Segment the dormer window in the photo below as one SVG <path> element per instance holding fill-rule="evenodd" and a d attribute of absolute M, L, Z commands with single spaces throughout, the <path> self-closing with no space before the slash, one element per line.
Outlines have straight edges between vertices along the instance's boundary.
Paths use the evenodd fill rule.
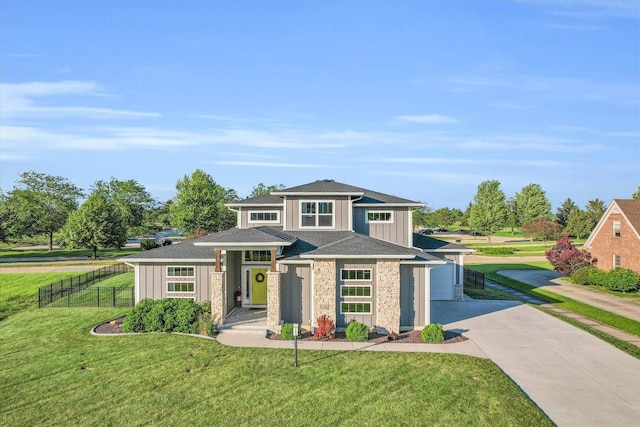
<path fill-rule="evenodd" d="M 333 211 L 334 201 L 300 201 L 300 228 L 334 228 L 334 209 Z"/>
<path fill-rule="evenodd" d="M 620 237 L 621 235 L 621 222 L 619 221 L 613 221 L 613 233 L 614 237 Z"/>

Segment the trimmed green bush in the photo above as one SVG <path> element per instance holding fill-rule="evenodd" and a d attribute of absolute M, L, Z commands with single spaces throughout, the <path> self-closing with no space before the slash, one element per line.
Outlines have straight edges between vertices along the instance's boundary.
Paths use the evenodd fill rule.
<path fill-rule="evenodd" d="M 617 267 L 607 273 L 607 280 L 604 286 L 611 290 L 625 292 L 636 291 L 639 280 L 639 275 L 633 270 L 626 268 Z"/>
<path fill-rule="evenodd" d="M 281 333 L 283 339 L 288 340 L 294 340 L 293 325 L 294 327 L 293 323 L 285 323 L 282 328 Z M 299 328 L 298 333 L 298 338 L 301 338 L 301 328 Z"/>
<path fill-rule="evenodd" d="M 157 244 L 154 239 L 141 239 L 140 241 L 141 249 L 144 250 L 149 250 L 154 249 L 159 247 L 161 246 Z"/>
<path fill-rule="evenodd" d="M 208 328 L 208 323 L 201 326 L 199 325 L 206 319 L 202 316 L 208 316 L 210 319 L 210 304 L 206 303 L 199 305 L 195 303 L 190 299 L 168 299 L 156 300 L 144 299 L 139 302 L 125 318 L 123 325 L 123 331 L 128 332 L 172 332 L 195 333 L 200 329 L 212 329 L 214 327 Z"/>
<path fill-rule="evenodd" d="M 422 340 L 428 343 L 438 343 L 444 341 L 444 333 L 442 324 L 427 324 L 423 329 L 421 333 Z"/>
<path fill-rule="evenodd" d="M 591 284 L 590 280 L 590 276 L 595 267 L 591 266 L 586 266 L 578 269 L 570 278 L 572 282 L 576 284 L 583 285 Z"/>
<path fill-rule="evenodd" d="M 346 329 L 346 336 L 349 341 L 358 342 L 362 342 L 368 340 L 369 336 L 369 328 L 366 324 L 355 321 L 351 321 L 348 325 Z"/>

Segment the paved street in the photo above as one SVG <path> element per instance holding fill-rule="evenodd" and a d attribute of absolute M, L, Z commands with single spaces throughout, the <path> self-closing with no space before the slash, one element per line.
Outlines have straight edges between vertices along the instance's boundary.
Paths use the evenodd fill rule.
<path fill-rule="evenodd" d="M 480 349 L 506 373 L 560 426 L 624 426 L 637 425 L 640 420 L 640 361 L 587 333 L 531 307 L 514 301 L 477 301 L 461 302 L 437 301 L 432 303 L 432 321 L 446 324 L 445 329 L 457 329 L 473 340 Z"/>

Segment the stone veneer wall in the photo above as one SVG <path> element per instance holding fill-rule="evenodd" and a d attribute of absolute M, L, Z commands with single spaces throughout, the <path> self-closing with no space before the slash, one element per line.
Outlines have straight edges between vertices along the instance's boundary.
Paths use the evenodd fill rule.
<path fill-rule="evenodd" d="M 314 306 L 313 310 L 315 319 L 312 319 L 314 326 L 317 326 L 316 319 L 323 315 L 327 315 L 331 320 L 336 321 L 336 290 L 337 284 L 336 265 L 336 261 L 332 259 L 330 260 L 315 260 L 313 265 L 314 289 L 313 302 Z"/>
<path fill-rule="evenodd" d="M 274 330 L 280 327 L 281 316 L 280 297 L 280 272 L 268 272 L 267 274 L 267 325 Z"/>
<path fill-rule="evenodd" d="M 226 301 L 226 272 L 211 272 L 211 309 L 212 319 L 219 324 L 223 324 L 227 314 L 226 309 L 227 306 Z"/>
<path fill-rule="evenodd" d="M 388 333 L 392 332 L 396 333 L 400 333 L 400 265 L 399 261 L 393 260 L 377 260 L 376 277 L 377 300 L 376 309 L 376 326 L 381 332 Z"/>

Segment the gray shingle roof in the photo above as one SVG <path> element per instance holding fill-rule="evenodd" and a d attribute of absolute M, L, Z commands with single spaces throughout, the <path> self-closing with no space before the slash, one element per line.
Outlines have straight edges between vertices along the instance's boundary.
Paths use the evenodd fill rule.
<path fill-rule="evenodd" d="M 226 204 L 229 206 L 234 206 L 253 205 L 257 206 L 264 205 L 279 205 L 283 204 L 283 198 L 278 196 L 268 194 L 236 201 Z"/>
<path fill-rule="evenodd" d="M 198 239 L 193 243 L 197 246 L 203 245 L 210 246 L 217 244 L 241 244 L 245 243 L 252 244 L 258 244 L 260 243 L 271 244 L 275 243 L 285 245 L 291 244 L 296 239 L 278 230 L 268 227 L 257 227 L 244 229 L 235 228 L 208 235 Z"/>
<path fill-rule="evenodd" d="M 215 259 L 213 248 L 204 246 L 195 246 L 194 243 L 197 239 L 187 241 L 145 251 L 122 258 L 121 260 L 135 262 L 133 261 L 151 262 L 155 260 L 196 260 L 209 261 Z"/>
<path fill-rule="evenodd" d="M 465 246 L 452 243 L 438 239 L 416 233 L 413 233 L 413 246 L 427 251 L 435 251 L 474 252 L 474 250 Z"/>

